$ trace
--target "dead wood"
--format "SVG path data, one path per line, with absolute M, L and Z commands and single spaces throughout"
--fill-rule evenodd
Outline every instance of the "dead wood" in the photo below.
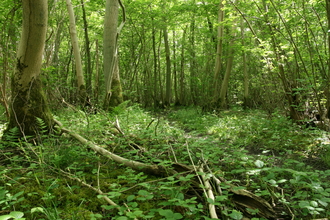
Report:
M 190 192 L 196 193 L 197 198 L 202 198 L 203 195 L 214 200 L 214 195 L 221 195 L 221 188 L 219 187 L 220 183 L 224 183 L 230 186 L 228 190 L 232 193 L 231 200 L 239 210 L 243 212 L 247 216 L 253 216 L 247 210 L 247 208 L 254 210 L 258 209 L 260 211 L 253 217 L 262 217 L 268 219 L 275 219 L 275 212 L 272 206 L 264 199 L 244 189 L 237 189 L 238 187 L 228 183 L 225 179 L 220 177 L 218 178 L 212 175 L 213 186 L 207 178 L 206 180 L 205 175 L 197 174 L 195 166 L 191 166 L 179 163 L 174 163 L 169 167 L 164 167 L 164 166 L 155 164 L 151 165 L 124 158 L 109 151 L 89 141 L 78 134 L 62 127 L 61 122 L 54 120 L 60 127 L 62 132 L 68 134 L 102 155 L 111 159 L 116 162 L 131 168 L 135 170 L 156 176 L 166 177 L 176 175 L 191 173 L 196 173 L 196 178 L 192 179 Z M 213 217 L 216 217 L 215 210 L 221 213 L 221 209 L 216 209 L 214 206 L 210 205 L 211 212 Z M 205 188 L 207 192 L 205 195 Z M 213 189 L 215 193 L 212 192 Z

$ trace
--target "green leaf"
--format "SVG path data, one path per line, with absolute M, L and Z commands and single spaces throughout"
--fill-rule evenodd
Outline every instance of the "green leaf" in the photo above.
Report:
M 307 201 L 300 201 L 299 203 L 299 207 L 302 208 L 307 208 L 305 207 L 309 206 L 309 202 Z
M 129 219 L 125 216 L 121 216 L 121 217 L 115 219 L 120 220 L 127 220 Z
M 276 182 L 278 183 L 283 183 L 287 181 L 286 179 L 282 179 L 278 181 Z
M 269 183 L 274 186 L 275 184 L 276 186 L 276 181 L 272 179 L 268 181 L 270 182 Z
M 228 215 L 233 219 L 238 220 L 239 220 L 243 218 L 243 217 L 242 213 L 236 210 L 233 210 L 231 214 Z
M 12 211 L 14 212 L 10 212 L 10 215 L 14 217 L 15 219 L 19 219 L 23 217 L 24 215 L 24 213 L 22 212 L 16 211 Z
M 160 210 L 159 213 L 161 215 L 165 217 L 166 217 L 166 219 L 170 220 L 170 219 L 174 220 L 177 219 L 181 219 L 184 217 L 179 213 L 173 213 L 173 211 L 168 209 L 164 209 L 166 210 Z
M 325 207 L 329 204 L 328 203 L 319 199 L 318 198 L 318 203 Z
M 135 195 L 129 195 L 127 198 L 128 203 L 129 202 L 135 199 Z
M 314 207 L 318 207 L 318 203 L 315 201 L 310 201 L 310 205 Z
M 4 216 L 0 216 L 0 220 L 6 220 L 14 218 L 13 216 L 9 215 L 2 215 Z
M 149 195 L 149 192 L 145 190 L 140 190 L 139 189 L 138 194 L 144 196 Z
M 44 213 L 44 209 L 41 207 L 35 207 L 31 209 L 31 213 L 38 212 Z
M 264 162 L 260 160 L 256 160 L 254 163 L 258 168 L 262 168 L 264 166 Z
M 214 200 L 210 198 L 207 198 L 207 202 L 211 204 L 214 204 Z

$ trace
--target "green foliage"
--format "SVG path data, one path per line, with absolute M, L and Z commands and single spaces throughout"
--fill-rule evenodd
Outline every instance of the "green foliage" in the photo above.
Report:
M 13 211 L 12 213 L 11 211 L 9 215 L 4 215 L 0 216 L 0 220 L 4 220 L 15 219 L 25 220 L 25 218 L 23 218 L 24 214 L 25 213 L 21 212 Z
M 176 160 L 185 164 L 197 164 L 201 160 L 206 161 L 213 175 L 225 178 L 229 182 L 250 191 L 267 200 L 273 200 L 283 211 L 284 215 L 307 219 L 318 218 L 329 215 L 330 187 L 327 180 L 330 174 L 327 169 L 329 139 L 324 132 L 317 130 L 304 130 L 279 114 L 273 114 L 271 118 L 259 111 L 244 111 L 239 108 L 214 114 L 202 114 L 199 109 L 190 108 L 171 110 L 161 113 L 146 112 L 135 104 L 115 113 L 90 115 L 68 110 L 57 112 L 57 118 L 64 122 L 66 126 L 108 150 L 127 158 L 151 164 L 161 164 L 166 167 Z M 13 145 L 18 151 L 2 154 L 7 157 L 6 166 L 0 167 L 0 206 L 7 211 L 20 210 L 27 219 L 150 219 L 209 219 L 207 212 L 207 203 L 199 198 L 190 194 L 191 182 L 196 180 L 194 174 L 171 176 L 159 179 L 117 164 L 95 154 L 65 134 L 60 137 L 52 135 L 43 135 L 42 141 L 36 146 L 22 142 Z M 223 182 L 220 186 L 222 190 L 222 195 L 216 195 L 216 199 L 209 202 L 223 208 L 221 214 L 223 219 L 241 219 L 244 215 L 241 210 L 236 210 L 231 201 L 231 195 L 227 183 Z M 59 168 L 94 186 L 98 186 L 112 200 L 120 207 L 114 207 L 103 201 L 104 195 L 97 195 L 94 191 L 65 176 L 60 175 Z M 0 149 L 3 153 L 9 140 L 15 141 L 15 130 L 10 138 L 1 145 Z M 257 219 L 258 210 L 249 209 L 248 212 Z M 114 124 L 119 125 L 123 135 L 112 129 Z M 136 146 L 144 148 L 146 152 L 137 151 Z M 39 122 L 41 128 L 43 123 Z

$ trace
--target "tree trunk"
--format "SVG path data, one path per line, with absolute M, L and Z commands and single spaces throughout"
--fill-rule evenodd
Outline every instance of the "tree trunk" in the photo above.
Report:
M 106 9 L 104 25 L 103 47 L 104 65 L 104 70 L 106 91 L 106 95 L 104 103 L 104 109 L 108 109 L 110 107 L 114 107 L 123 102 L 122 91 L 120 79 L 119 75 L 118 56 L 118 47 L 117 43 L 119 32 L 117 27 L 118 25 L 118 18 L 119 0 L 106 0 Z M 124 10 L 123 6 L 121 5 L 123 10 Z
M 95 45 L 95 70 L 94 87 L 94 95 L 95 103 L 98 104 L 99 96 L 99 77 L 100 79 L 99 74 L 99 45 L 98 40 L 96 40 Z
M 83 74 L 82 64 L 77 34 L 75 22 L 75 18 L 71 0 L 66 0 L 67 8 L 69 14 L 70 26 L 70 32 L 73 49 L 74 53 L 76 69 L 77 82 L 78 90 L 78 95 L 79 95 L 78 99 L 80 103 L 85 103 L 87 95 L 86 93 L 86 89 L 85 82 Z
M 87 62 L 85 66 L 86 66 L 86 79 L 87 83 L 86 84 L 87 88 L 87 93 L 90 94 L 92 93 L 92 74 L 91 61 L 90 42 L 88 32 L 88 24 L 86 16 L 86 13 L 84 5 L 84 0 L 81 0 L 81 5 L 83 14 L 84 30 L 85 41 L 86 57 Z
M 45 0 L 22 0 L 23 12 L 23 25 L 21 38 L 18 49 L 16 69 L 12 79 L 12 98 L 10 120 L 7 130 L 17 127 L 19 128 L 21 135 L 30 135 L 34 136 L 43 132 L 45 128 L 49 131 L 52 127 L 54 122 L 50 110 L 49 111 L 47 100 L 43 92 L 41 81 L 39 76 L 42 63 L 42 58 L 44 50 L 46 37 L 48 16 L 48 2 Z M 40 121 L 38 122 L 37 117 L 43 121 L 43 125 L 41 126 Z
M 173 32 L 173 61 L 174 59 L 173 66 L 173 74 L 174 88 L 175 104 L 179 104 L 178 89 L 178 83 L 177 78 L 178 80 L 177 73 L 177 57 L 176 53 L 177 53 L 176 47 L 176 43 L 177 39 L 176 38 L 176 33 L 174 29 Z
M 251 103 L 249 95 L 249 75 L 247 69 L 247 64 L 246 53 L 243 49 L 242 54 L 242 58 L 243 64 L 242 62 L 243 67 L 243 71 L 244 79 L 243 83 L 244 89 L 244 99 L 243 106 L 245 109 L 249 107 L 251 107 Z M 241 30 L 242 46 L 245 47 L 245 40 L 244 29 L 244 25 L 243 18 L 241 18 Z
M 165 25 L 164 30 L 164 41 L 165 47 L 166 65 L 166 84 L 165 101 L 165 106 L 169 106 L 171 102 L 171 66 L 170 55 L 170 51 L 169 44 L 167 27 Z
M 213 84 L 214 90 L 213 99 L 213 103 L 216 104 L 219 100 L 220 84 L 221 78 L 220 80 L 220 75 L 222 59 L 223 36 L 224 28 L 222 23 L 224 19 L 223 4 L 221 0 L 220 3 L 218 13 L 218 34 L 217 36 L 218 40 L 217 44 L 216 57 L 214 75 L 214 80 Z
M 188 26 L 187 25 L 183 31 L 182 41 L 181 48 L 181 53 L 180 70 L 180 82 L 179 80 L 180 88 L 180 104 L 183 105 L 187 105 L 186 100 L 185 79 L 185 54 L 186 34 Z
M 153 60 L 153 67 L 154 87 L 153 92 L 154 108 L 158 108 L 160 105 L 158 87 L 159 83 L 158 82 L 158 63 L 156 47 L 156 31 L 154 25 L 154 18 L 151 18 L 152 22 L 152 42 Z
M 196 63 L 195 40 L 195 17 L 193 13 L 191 20 L 190 27 L 190 71 L 190 87 L 191 99 L 194 105 L 196 105 L 198 102 L 197 98 L 198 96 L 198 91 L 197 87 L 198 87 L 197 81 L 198 81 L 197 77 L 197 73 L 196 69 L 197 67 Z
M 230 77 L 233 64 L 234 55 L 233 48 L 233 41 L 232 41 L 229 46 L 230 47 L 229 49 L 227 63 L 225 75 L 221 85 L 220 95 L 219 100 L 220 98 L 220 108 L 226 109 L 228 104 L 227 101 L 226 95 L 227 95 L 229 80 Z
M 327 82 L 326 85 L 326 90 L 325 92 L 327 100 L 326 104 L 327 112 L 327 118 L 329 118 L 330 120 L 330 82 Z M 328 70 L 327 78 L 329 79 L 330 73 L 330 35 L 328 31 L 328 37 L 327 35 L 328 41 L 328 60 L 327 64 Z M 328 25 L 328 30 L 330 30 L 330 0 L 325 0 L 326 4 L 327 19 Z
M 122 103 L 123 101 L 122 88 L 120 80 L 119 69 L 118 59 L 117 58 L 114 68 L 115 68 L 113 74 L 111 86 L 111 91 L 112 91 L 110 100 L 109 105 L 109 107 L 115 107 Z

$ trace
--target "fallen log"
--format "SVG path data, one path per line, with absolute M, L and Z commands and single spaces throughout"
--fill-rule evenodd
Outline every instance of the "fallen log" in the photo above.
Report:
M 110 152 L 104 148 L 100 147 L 76 133 L 69 130 L 63 127 L 61 122 L 54 120 L 56 124 L 60 127 L 62 133 L 66 133 L 73 137 L 83 144 L 87 145 L 90 148 L 102 155 L 111 159 L 116 162 L 131 168 L 135 170 L 156 176 L 166 177 L 175 175 L 179 176 L 184 173 L 196 173 L 196 178 L 192 182 L 192 188 L 200 190 L 191 190 L 196 193 L 201 192 L 201 195 L 197 195 L 198 198 L 202 198 L 203 193 L 207 198 L 214 200 L 214 198 L 209 180 L 205 178 L 205 175 L 201 175 L 196 172 L 196 167 L 187 165 L 180 163 L 172 163 L 170 167 L 165 167 L 161 165 L 154 164 L 152 165 L 143 163 L 125 158 Z M 264 199 L 244 189 L 237 189 L 237 187 L 229 183 L 223 178 L 218 178 L 213 175 L 211 175 L 216 186 L 214 191 L 215 191 L 217 195 L 221 195 L 220 183 L 224 183 L 228 185 L 228 190 L 233 194 L 230 198 L 237 208 L 247 216 L 252 216 L 247 210 L 247 208 L 259 211 L 253 217 L 262 217 L 268 219 L 276 219 L 276 215 L 272 206 Z M 213 218 L 217 218 L 215 211 L 221 212 L 220 208 L 216 209 L 213 205 L 209 205 L 211 215 Z M 206 188 L 207 192 L 205 195 L 205 190 Z M 202 181 L 198 180 L 202 179 Z

